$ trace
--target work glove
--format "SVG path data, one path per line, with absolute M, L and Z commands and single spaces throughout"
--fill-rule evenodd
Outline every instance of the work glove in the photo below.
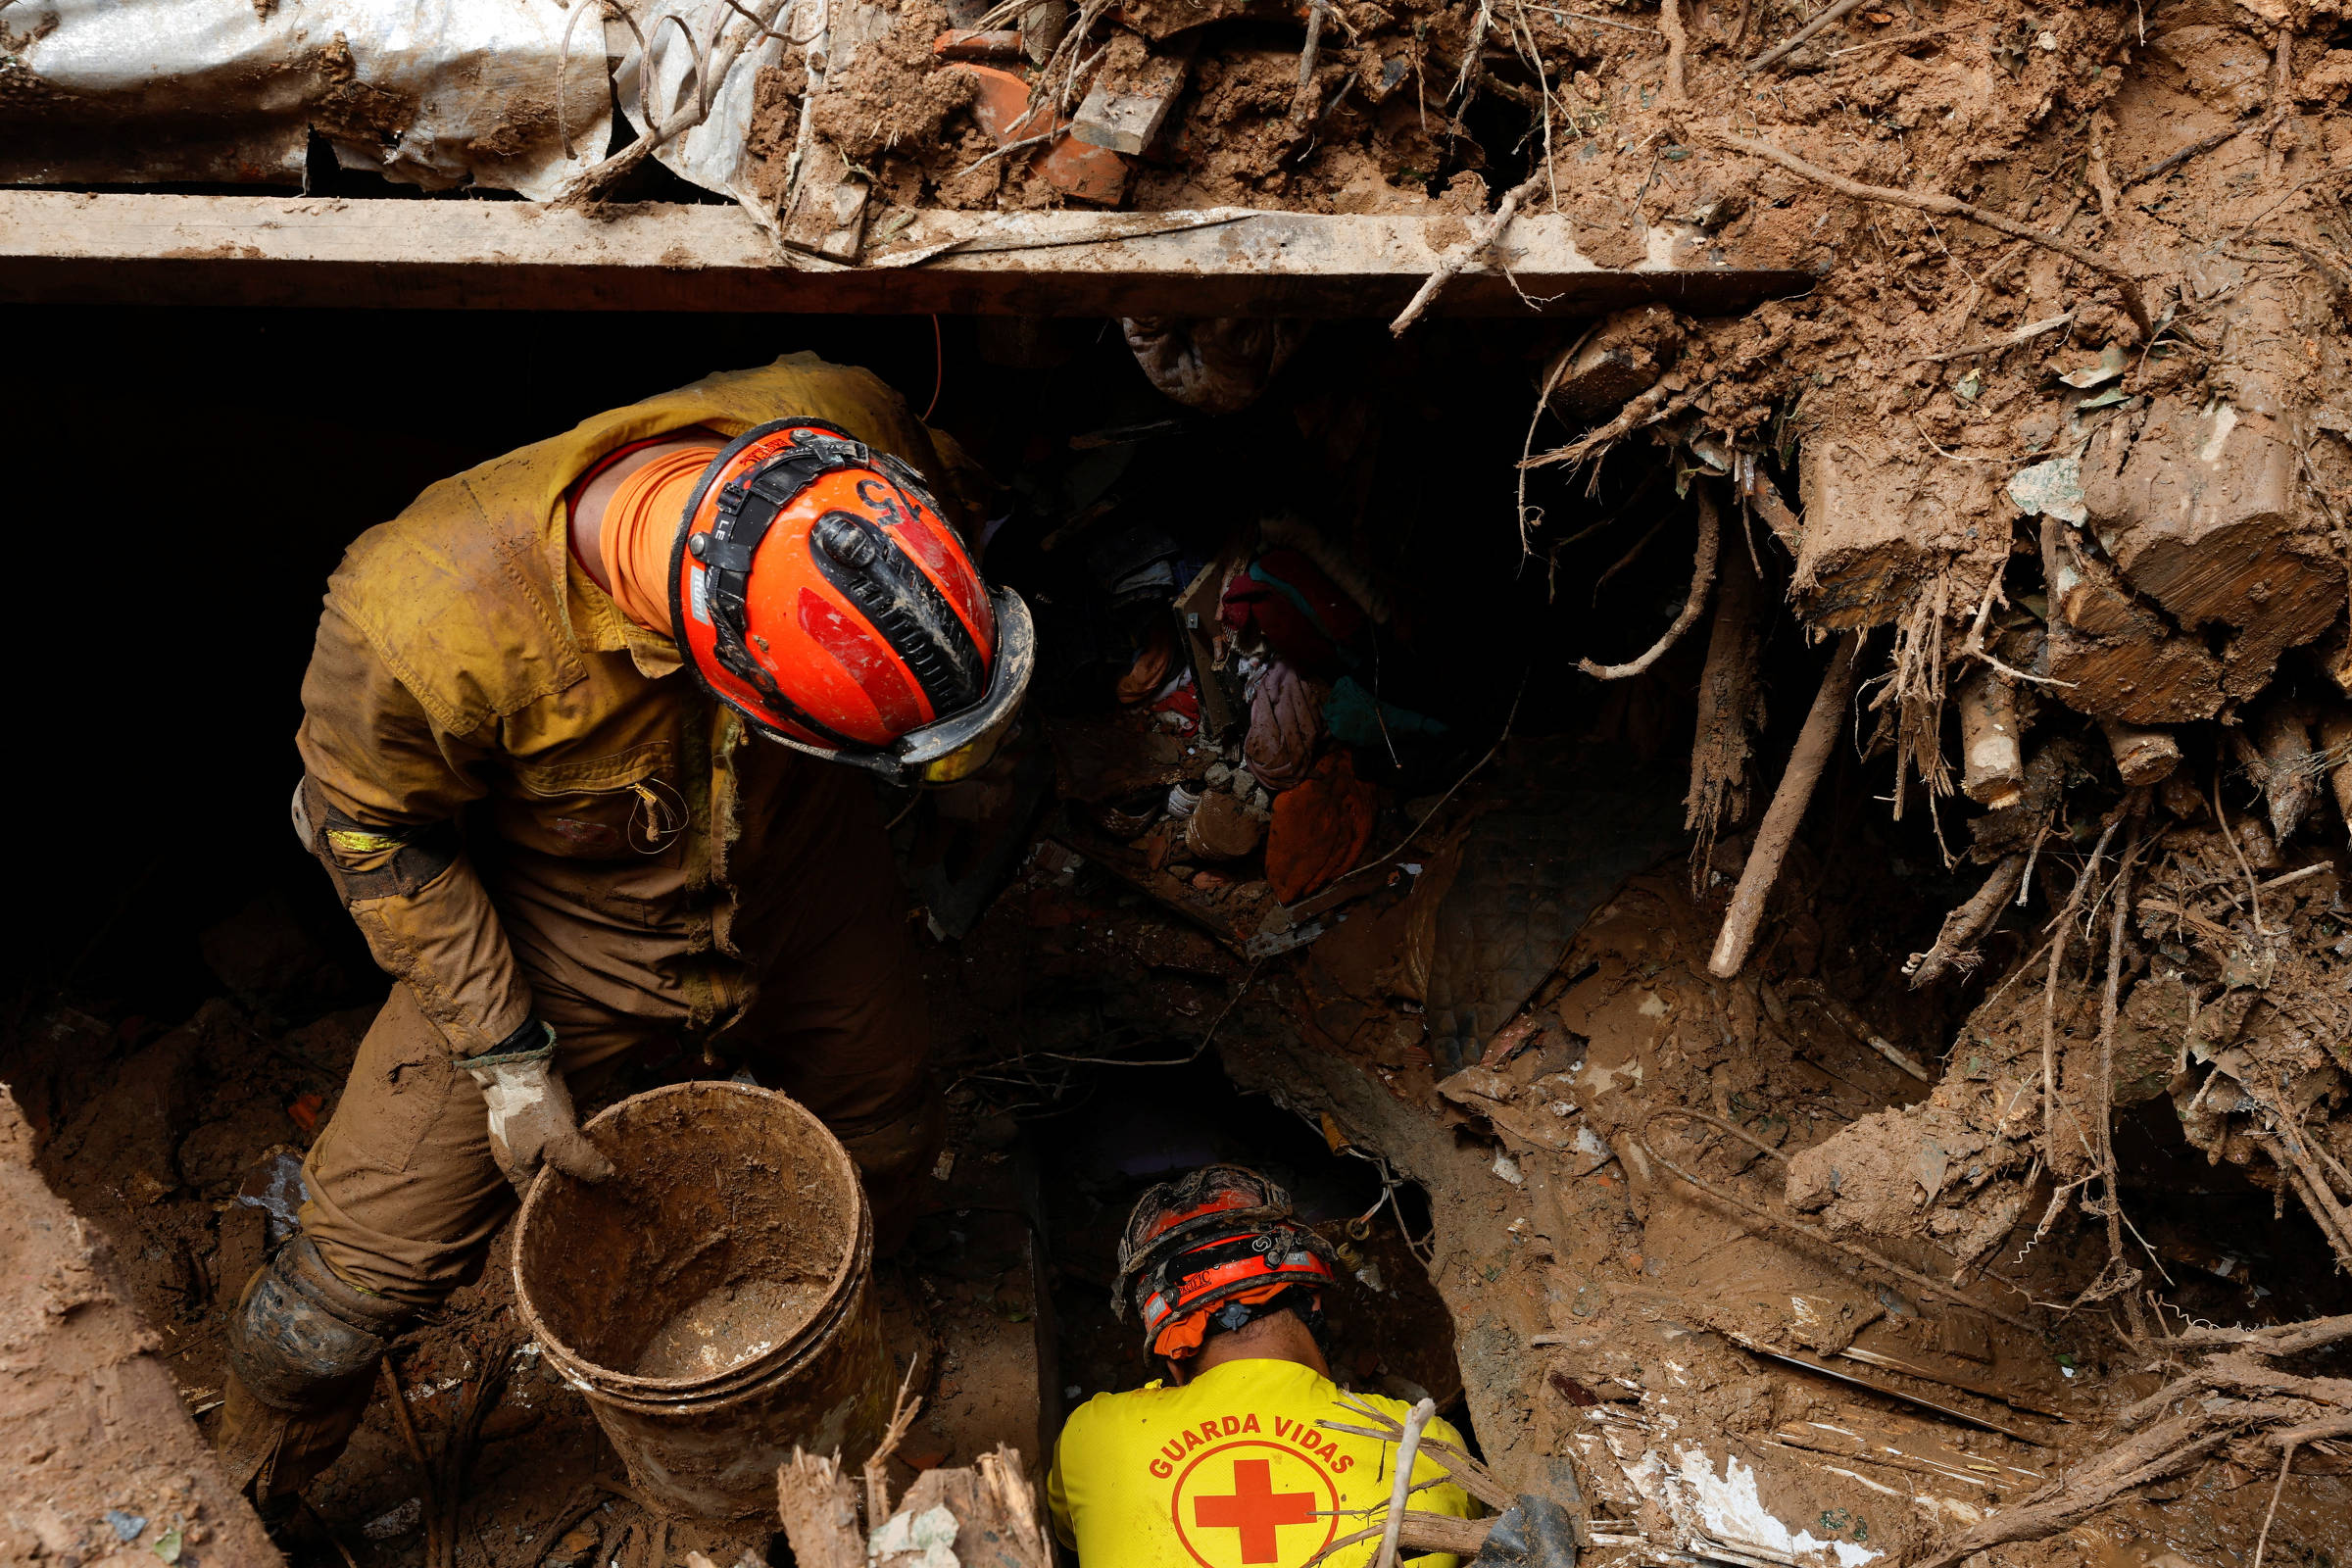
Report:
M 526 1190 L 544 1162 L 586 1182 L 598 1183 L 612 1175 L 613 1166 L 580 1132 L 568 1091 L 554 1061 L 554 1030 L 536 1019 L 516 1033 L 526 1040 L 535 1026 L 543 1043 L 522 1050 L 501 1050 L 461 1063 L 483 1091 L 492 1156 L 518 1194 Z

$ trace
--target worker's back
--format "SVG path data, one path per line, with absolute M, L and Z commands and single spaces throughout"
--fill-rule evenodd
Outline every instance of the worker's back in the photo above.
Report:
M 1078 1551 L 1082 1568 L 1237 1568 L 1255 1564 L 1298 1568 L 1330 1542 L 1377 1523 L 1394 1485 L 1394 1445 L 1320 1427 L 1322 1420 L 1364 1428 L 1366 1418 L 1343 1404 L 1337 1385 L 1310 1367 L 1287 1359 L 1233 1359 L 1212 1366 L 1180 1388 L 1153 1383 L 1139 1391 L 1097 1396 L 1071 1415 L 1059 1438 L 1048 1494 L 1057 1535 Z M 1412 1508 L 1466 1517 L 1472 1509 L 1465 1492 L 1448 1482 L 1413 1494 Z M 1324 1559 L 1333 1568 L 1362 1568 L 1378 1547 L 1373 1539 Z M 1444 1478 L 1445 1470 L 1425 1454 L 1416 1458 L 1414 1483 Z M 1408 1407 L 1393 1399 L 1350 1395 L 1401 1421 Z M 1426 1435 L 1460 1446 L 1461 1436 L 1444 1421 L 1432 1421 Z M 1455 1557 L 1435 1555 L 1412 1559 L 1426 1568 L 1453 1568 Z

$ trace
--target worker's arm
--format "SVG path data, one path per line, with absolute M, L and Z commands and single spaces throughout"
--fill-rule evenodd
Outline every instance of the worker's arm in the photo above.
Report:
M 528 990 L 490 897 L 464 852 L 458 814 L 486 791 L 475 775 L 487 750 L 478 742 L 441 732 L 349 618 L 329 599 L 303 690 L 305 716 L 297 741 L 306 771 L 303 795 L 313 845 L 383 969 L 408 984 L 458 1058 L 503 1054 L 541 1044 Z

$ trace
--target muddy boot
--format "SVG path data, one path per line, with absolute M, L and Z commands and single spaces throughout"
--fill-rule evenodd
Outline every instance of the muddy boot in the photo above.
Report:
M 945 1101 L 933 1090 L 911 1110 L 878 1125 L 856 1132 L 835 1131 L 858 1168 L 873 1215 L 874 1252 L 876 1258 L 889 1257 L 903 1246 L 915 1220 L 930 1209 L 930 1174 L 946 1139 Z
M 308 1238 L 299 1236 L 250 1278 L 229 1323 L 226 1396 L 215 1444 L 231 1480 L 247 1493 L 266 1519 L 291 1508 L 301 1490 L 338 1457 L 368 1406 L 377 1369 L 390 1338 L 416 1319 L 415 1310 L 354 1289 L 334 1276 Z

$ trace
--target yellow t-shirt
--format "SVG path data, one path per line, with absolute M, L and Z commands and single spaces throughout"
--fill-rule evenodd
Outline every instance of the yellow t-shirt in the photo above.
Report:
M 1224 1362 L 1178 1389 L 1154 1382 L 1135 1392 L 1098 1395 L 1070 1415 L 1059 1438 L 1047 1492 L 1058 1538 L 1077 1550 L 1082 1568 L 1298 1568 L 1330 1541 L 1369 1526 L 1378 1512 L 1337 1513 L 1343 1509 L 1384 1509 L 1394 1483 L 1395 1445 L 1322 1429 L 1318 1419 L 1366 1426 L 1365 1418 L 1342 1405 L 1336 1384 L 1305 1366 L 1288 1360 L 1249 1359 Z M 1412 1494 L 1408 1507 L 1459 1517 L 1472 1516 L 1471 1498 L 1449 1482 Z M 1324 1559 L 1333 1568 L 1362 1568 L 1377 1550 L 1377 1537 Z M 1409 1406 L 1377 1396 L 1354 1396 L 1402 1422 Z M 1444 1477 L 1444 1468 L 1424 1454 L 1416 1457 L 1414 1482 Z M 1429 1423 L 1427 1435 L 1460 1446 L 1460 1434 L 1443 1420 Z M 1422 1568 L 1456 1568 L 1456 1557 L 1436 1553 L 1411 1559 Z

